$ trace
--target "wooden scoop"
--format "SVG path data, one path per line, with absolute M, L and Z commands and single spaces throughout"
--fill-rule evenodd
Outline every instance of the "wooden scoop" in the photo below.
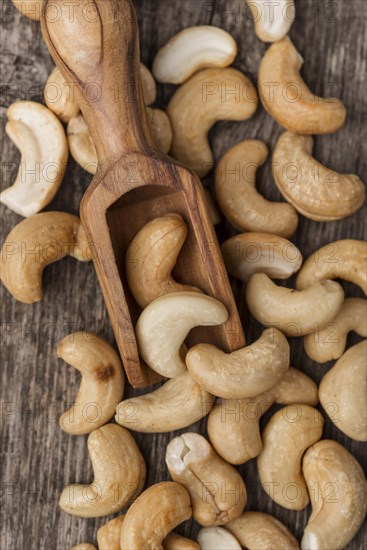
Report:
M 222 302 L 229 310 L 229 320 L 224 326 L 195 329 L 190 333 L 188 341 L 190 345 L 199 341 L 210 342 L 228 352 L 245 346 L 244 335 L 212 223 L 209 216 L 201 183 L 198 177 L 171 158 L 158 152 L 154 146 L 144 104 L 140 74 L 140 54 L 137 19 L 131 0 L 44 0 L 42 19 L 42 33 L 52 57 L 75 94 L 95 144 L 99 161 L 98 170 L 81 203 L 81 217 L 95 254 L 95 265 L 127 376 L 133 387 L 142 387 L 157 381 L 159 377 L 140 362 L 134 331 L 134 327 L 141 310 L 129 291 L 124 271 L 126 251 L 133 238 L 145 223 L 156 217 L 172 212 L 179 213 L 186 222 L 189 232 L 174 272 L 174 277 L 179 282 L 195 286 Z

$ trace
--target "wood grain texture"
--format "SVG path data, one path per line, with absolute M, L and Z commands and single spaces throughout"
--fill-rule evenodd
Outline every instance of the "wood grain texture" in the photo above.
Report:
M 70 437 L 58 428 L 58 417 L 73 400 L 79 383 L 78 374 L 55 357 L 55 347 L 60 338 L 76 330 L 93 330 L 113 341 L 112 331 L 93 267 L 68 258 L 48 268 L 44 275 L 44 300 L 39 304 L 28 306 L 15 302 L 1 286 L 1 356 L 2 444 L 0 457 L 2 480 L 2 523 L 1 550 L 41 549 L 66 550 L 80 541 L 96 541 L 96 531 L 104 520 L 83 520 L 61 513 L 57 505 L 59 494 L 65 485 L 75 481 L 89 482 L 92 474 L 86 447 L 86 437 Z M 366 97 L 365 90 L 366 56 L 365 26 L 367 14 L 365 0 L 297 0 L 297 20 L 291 29 L 291 37 L 306 61 L 302 73 L 311 89 L 320 95 L 333 95 L 342 99 L 348 111 L 347 124 L 335 135 L 316 137 L 314 153 L 317 159 L 334 170 L 355 173 L 366 179 Z M 134 0 L 139 19 L 143 62 L 150 66 L 156 52 L 174 33 L 187 26 L 199 24 L 214 24 L 228 30 L 239 42 L 239 53 L 234 65 L 255 81 L 261 57 L 267 46 L 257 39 L 243 1 L 209 0 Z M 43 86 L 53 65 L 42 40 L 39 24 L 20 16 L 8 0 L 2 3 L 1 44 L 2 51 L 1 122 L 1 189 L 7 187 L 15 177 L 20 155 L 4 133 L 6 106 L 18 99 L 42 100 Z M 366 207 L 355 215 L 339 222 L 319 223 L 302 218 L 294 240 L 306 257 L 319 246 L 340 238 L 366 238 Z M 252 119 L 243 123 L 218 123 L 211 134 L 216 160 L 232 145 L 245 138 L 263 139 L 272 149 L 282 129 L 260 108 Z M 274 504 L 265 494 L 258 482 L 255 460 L 240 469 L 246 481 L 249 497 L 247 509 L 270 512 L 284 522 L 300 538 L 310 512 L 309 508 L 300 513 L 287 511 Z M 49 209 L 78 213 L 80 200 L 91 178 L 71 160 L 64 183 Z M 149 484 L 169 479 L 164 462 L 165 447 L 173 434 L 135 435 L 147 462 Z M 291 339 L 292 365 L 302 369 L 318 382 L 331 365 L 319 366 L 306 357 L 301 340 Z M 248 343 L 254 342 L 262 328 L 251 319 L 245 305 L 245 288 L 240 282 L 232 281 Z M 357 457 L 360 463 L 366 463 L 366 446 L 347 438 L 326 418 L 324 436 L 338 440 Z M 281 200 L 272 178 L 269 161 L 258 173 L 259 190 L 269 199 Z M 1 243 L 20 218 L 9 210 L 1 206 Z M 361 530 L 347 550 L 360 550 L 367 547 L 366 530 Z M 173 86 L 160 86 L 157 107 L 166 105 L 174 90 Z M 192 521 L 177 531 L 193 538 L 199 529 Z M 220 241 L 235 233 L 224 222 L 219 229 Z M 344 287 L 348 296 L 361 296 L 359 289 L 347 283 Z M 205 420 L 191 428 L 205 434 Z M 263 425 L 274 411 L 274 406 L 263 419 Z M 211 174 L 204 183 L 214 185 Z M 359 340 L 352 335 L 349 344 Z

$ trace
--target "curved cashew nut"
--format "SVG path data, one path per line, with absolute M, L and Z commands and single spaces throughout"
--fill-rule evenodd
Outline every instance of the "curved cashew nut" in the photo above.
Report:
M 97 550 L 95 546 L 93 544 L 87 543 L 81 543 L 77 545 L 72 547 L 71 550 Z
M 154 141 L 159 151 L 160 151 L 166 154 L 168 153 L 171 147 L 173 136 L 170 120 L 167 114 L 163 110 L 159 109 L 155 109 L 147 108 L 148 121 L 149 121 Z
M 190 499 L 189 495 L 185 488 L 178 483 L 170 482 L 162 482 L 150 487 L 141 494 L 138 500 L 134 502 L 127 512 L 121 531 L 120 546 L 125 549 L 163 550 L 163 540 L 176 526 L 190 518 L 192 514 Z
M 151 72 L 146 65 L 140 62 L 140 71 L 142 83 L 143 93 L 145 105 L 148 106 L 152 104 L 156 101 L 157 92 L 157 88 L 155 80 Z
M 68 146 L 63 126 L 56 116 L 44 106 L 38 103 L 30 101 L 17 101 L 10 106 L 7 111 L 8 122 L 5 129 L 9 137 L 21 152 L 21 160 L 17 176 L 14 184 L 0 193 L 0 201 L 16 213 L 24 217 L 30 217 L 38 212 L 50 203 L 60 186 L 65 172 L 68 156 Z
M 198 326 L 219 325 L 227 321 L 228 315 L 227 308 L 217 300 L 209 296 L 196 292 L 177 292 L 161 296 L 147 306 L 140 316 L 136 326 L 136 335 L 139 352 L 142 358 L 153 370 L 166 377 L 171 378 L 186 371 L 185 363 L 180 354 L 181 347 L 190 330 Z
M 44 91 L 44 96 L 45 102 L 48 108 L 55 113 L 62 122 L 67 123 L 71 118 L 75 117 L 79 114 L 80 110 L 79 106 L 74 98 L 73 87 L 66 82 L 58 67 L 55 67 L 52 71 L 47 80 Z
M 214 395 L 228 399 L 252 397 L 264 392 L 277 384 L 282 378 L 289 367 L 290 357 L 289 345 L 285 336 L 278 329 L 267 329 L 257 341 L 241 349 L 228 354 L 210 344 L 199 344 L 190 349 L 186 356 L 186 365 L 192 377 L 207 391 Z
M 360 298 L 346 298 L 342 307 L 336 317 L 327 325 L 323 329 L 305 337 L 304 342 L 305 351 L 310 358 L 320 363 L 324 363 L 331 360 L 340 358 L 345 350 L 347 342 L 347 336 L 350 331 L 354 331 L 360 336 L 367 337 L 367 300 Z
M 94 482 L 89 485 L 74 484 L 63 489 L 59 503 L 62 510 L 70 514 L 82 517 L 100 517 L 116 513 L 130 504 L 141 492 L 145 481 L 146 469 L 144 460 L 135 441 L 128 430 L 115 424 L 108 424 L 92 432 L 88 438 L 88 449 L 94 472 Z
M 109 521 L 98 529 L 97 534 L 98 550 L 121 550 L 120 543 L 121 532 L 123 523 L 125 519 L 125 514 Z
M 279 404 L 304 403 L 313 406 L 318 405 L 318 387 L 310 378 L 297 369 L 289 368 L 280 382 L 269 390 L 253 398 L 239 399 L 218 399 L 208 417 L 208 433 L 211 443 L 218 454 L 229 463 L 236 465 L 242 464 L 259 455 L 263 447 L 260 431 L 259 422 L 261 417 L 274 403 Z
M 341 445 L 335 441 L 329 440 L 322 440 L 310 447 L 303 458 L 303 473 L 310 491 L 312 513 L 305 528 L 301 544 L 302 550 L 344 550 L 354 537 L 363 522 L 367 509 L 367 483 L 362 468 L 355 458 Z M 333 490 L 334 499 L 331 495 L 330 486 Z M 319 487 L 318 491 L 314 491 L 315 487 Z
M 218 527 L 205 527 L 200 530 L 198 534 L 198 542 L 201 550 L 220 550 L 224 549 L 229 550 L 242 550 L 241 546 L 235 537 L 225 528 L 216 526 Z
M 68 433 L 78 435 L 89 433 L 108 422 L 114 415 L 116 405 L 121 400 L 124 389 L 124 373 L 121 362 L 117 354 L 105 340 L 93 334 L 82 332 L 78 332 L 67 336 L 58 343 L 57 350 L 57 356 L 81 372 L 82 376 L 81 384 L 73 406 L 62 414 L 59 422 L 62 429 Z
M 201 550 L 196 542 L 190 539 L 181 536 L 173 532 L 171 532 L 166 538 L 163 542 L 163 550 Z
M 346 110 L 341 100 L 334 98 L 323 98 L 315 96 L 309 89 L 299 73 L 303 63 L 303 59 L 294 46 L 290 39 L 286 37 L 280 41 L 273 43 L 266 52 L 260 64 L 258 80 L 260 97 L 264 107 L 275 120 L 284 128 L 293 132 L 303 134 L 326 134 L 334 132 L 343 126 L 346 116 Z
M 265 42 L 275 42 L 285 37 L 288 33 L 295 19 L 295 9 L 294 0 L 278 0 L 272 4 L 267 0 L 246 0 L 253 15 L 255 26 L 255 32 L 259 39 Z
M 318 221 L 329 221 L 341 219 L 354 213 L 363 205 L 365 198 L 365 186 L 358 176 L 351 174 L 343 174 L 335 172 L 324 166 L 311 156 L 313 145 L 313 137 L 298 135 L 291 132 L 284 132 L 279 138 L 274 151 L 272 164 L 275 183 L 285 199 L 294 206 L 296 210 L 308 218 Z
M 222 220 L 223 218 L 221 212 L 217 203 L 210 191 L 206 188 L 204 188 L 204 192 L 210 217 L 212 222 L 214 226 L 218 225 Z
M 150 393 L 124 400 L 117 406 L 115 421 L 133 431 L 153 433 L 169 432 L 174 430 L 186 428 L 208 414 L 212 408 L 215 398 L 199 386 L 193 379 L 187 371 L 169 380 L 158 389 Z
M 14 5 L 22 14 L 34 20 L 39 21 L 41 18 L 42 6 L 43 0 L 12 0 Z
M 167 112 L 171 121 L 173 132 L 173 140 L 170 154 L 201 177 L 205 176 L 212 170 L 214 163 L 213 154 L 208 139 L 208 134 L 212 126 L 220 120 L 242 121 L 251 117 L 257 109 L 258 101 L 256 89 L 252 83 L 245 75 L 233 68 L 225 69 L 203 69 L 190 78 L 187 82 L 177 89 L 168 105 Z
M 257 459 L 258 472 L 264 491 L 279 505 L 291 510 L 301 510 L 307 506 L 309 498 L 305 482 L 301 469 L 302 457 L 306 449 L 321 438 L 324 420 L 320 413 L 314 408 L 304 404 L 288 405 L 274 414 L 262 434 L 263 449 Z
M 243 479 L 237 470 L 220 458 L 206 439 L 197 433 L 185 433 L 171 440 L 167 447 L 166 454 L 166 463 L 170 474 L 173 479 L 183 485 L 189 492 L 193 508 L 193 517 L 199 524 L 204 526 L 223 525 L 240 516 L 247 502 L 246 488 Z
M 367 441 L 367 405 L 366 401 L 367 391 L 367 340 L 365 340 L 347 350 L 344 354 L 327 373 L 321 381 L 319 389 L 319 397 L 322 405 L 333 423 L 344 433 L 349 437 L 358 441 Z
M 233 276 L 245 282 L 255 273 L 261 272 L 275 279 L 286 279 L 299 270 L 302 264 L 302 255 L 298 248 L 288 240 L 276 235 L 261 233 L 243 233 L 235 236 L 226 241 L 221 245 L 221 249 L 226 267 L 227 271 Z
M 14 227 L 6 238 L 1 251 L 0 276 L 1 281 L 14 298 L 22 302 L 31 304 L 42 300 L 42 274 L 45 267 L 69 254 L 80 261 L 86 261 L 91 259 L 91 254 L 85 232 L 78 217 L 64 212 L 44 212 L 24 220 Z
M 149 221 L 136 235 L 130 245 L 126 255 L 126 276 L 129 287 L 136 301 L 143 308 L 160 296 L 175 292 L 199 290 L 194 287 L 177 283 L 172 277 L 171 272 L 175 265 L 180 251 L 184 244 L 187 234 L 187 226 L 180 215 L 172 213 Z
M 313 253 L 306 261 L 303 265 L 297 277 L 296 285 L 297 289 L 301 290 L 309 287 L 322 279 L 332 279 L 339 278 L 353 283 L 357 285 L 367 294 L 367 241 L 362 241 L 349 239 L 345 239 L 329 243 Z
M 257 273 L 252 276 L 247 285 L 246 297 L 249 310 L 256 319 L 265 326 L 273 326 L 278 328 L 288 336 L 302 336 L 324 327 L 329 322 L 337 315 L 344 301 L 344 291 L 338 283 L 328 280 L 323 280 L 304 290 L 300 291 L 278 286 L 264 273 Z
M 216 196 L 219 204 L 225 216 L 235 228 L 241 231 L 248 231 L 272 233 L 285 237 L 289 237 L 296 231 L 298 223 L 298 217 L 294 207 L 286 203 L 279 203 L 266 200 L 262 195 L 258 193 L 255 186 L 257 168 L 264 163 L 268 155 L 268 147 L 260 140 L 246 140 L 234 146 L 222 157 L 217 166 L 215 179 L 216 185 Z
M 185 29 L 178 33 L 167 42 L 158 52 L 154 60 L 152 71 L 156 79 L 161 83 L 181 84 L 195 73 L 201 69 L 211 67 L 222 68 L 231 65 L 237 53 L 237 45 L 231 35 L 222 29 L 214 26 L 193 26 Z

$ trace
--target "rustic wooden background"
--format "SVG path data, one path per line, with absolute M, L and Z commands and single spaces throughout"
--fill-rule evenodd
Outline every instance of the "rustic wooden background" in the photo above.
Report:
M 2 527 L 1 550 L 65 550 L 79 542 L 96 540 L 96 530 L 105 520 L 84 520 L 62 513 L 58 507 L 58 496 L 65 485 L 75 481 L 89 482 L 92 474 L 87 452 L 86 437 L 71 437 L 58 428 L 58 416 L 73 400 L 80 380 L 76 372 L 55 357 L 55 345 L 62 337 L 76 330 L 93 330 L 113 341 L 112 332 L 92 265 L 66 259 L 46 269 L 44 276 L 44 299 L 41 303 L 30 306 L 18 303 L 1 287 L 1 360 L 2 439 L 1 458 L 2 480 Z M 326 165 L 338 171 L 355 173 L 366 180 L 367 168 L 366 141 L 366 0 L 296 0 L 297 17 L 290 34 L 305 60 L 303 74 L 311 89 L 320 95 L 341 97 L 349 111 L 345 127 L 336 134 L 315 138 L 315 156 Z M 218 0 L 135 0 L 140 26 L 143 62 L 150 66 L 159 47 L 178 31 L 190 25 L 211 24 L 225 28 L 238 40 L 239 52 L 234 64 L 255 82 L 260 60 L 267 46 L 256 38 L 244 1 Z M 18 99 L 42 101 L 42 88 L 53 65 L 42 39 L 39 24 L 20 15 L 8 0 L 3 0 L 1 30 L 2 75 L 1 96 L 1 190 L 11 184 L 16 174 L 20 154 L 4 133 L 7 105 Z M 350 218 L 334 223 L 317 223 L 303 218 L 294 239 L 306 257 L 319 246 L 339 238 L 365 238 L 366 208 Z M 273 147 L 281 129 L 260 107 L 253 119 L 243 123 L 218 123 L 211 134 L 216 160 L 232 145 L 245 138 L 260 138 Z M 258 482 L 255 460 L 240 468 L 246 480 L 249 497 L 247 509 L 270 512 L 281 520 L 300 538 L 310 512 L 309 507 L 301 513 L 291 512 L 276 506 L 265 494 Z M 80 200 L 92 178 L 70 159 L 66 177 L 61 189 L 48 209 L 77 213 Z M 173 434 L 141 435 L 135 436 L 147 460 L 149 484 L 169 479 L 164 462 L 165 447 Z M 292 339 L 292 364 L 319 381 L 331 365 L 319 366 L 306 357 L 301 340 Z M 244 285 L 234 281 L 234 289 L 249 343 L 259 336 L 261 327 L 249 317 L 244 300 Z M 347 438 L 326 419 L 324 436 L 335 438 L 347 447 L 361 463 L 366 461 L 366 446 Z M 259 174 L 259 189 L 268 199 L 279 200 L 280 196 L 272 180 L 269 161 Z M 1 241 L 21 218 L 1 205 Z M 366 532 L 361 531 L 347 549 L 356 550 L 367 548 Z M 160 86 L 157 106 L 164 106 L 172 93 L 173 86 Z M 192 521 L 177 530 L 194 538 L 198 529 Z M 224 222 L 218 229 L 221 241 L 234 232 Z M 344 285 L 348 296 L 361 296 L 359 289 L 351 285 Z M 205 420 L 190 428 L 205 434 Z M 213 182 L 210 176 L 205 183 L 210 186 Z M 262 423 L 275 411 L 273 407 Z M 359 340 L 353 336 L 348 343 Z

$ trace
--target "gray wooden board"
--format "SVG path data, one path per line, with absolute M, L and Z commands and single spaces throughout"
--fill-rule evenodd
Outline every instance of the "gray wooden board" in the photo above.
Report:
M 60 512 L 57 503 L 59 494 L 64 486 L 75 481 L 91 481 L 92 471 L 87 452 L 87 437 L 71 437 L 59 429 L 57 419 L 73 400 L 79 383 L 78 373 L 54 357 L 57 340 L 75 330 L 93 330 L 113 341 L 112 333 L 93 267 L 68 258 L 49 267 L 44 274 L 44 300 L 30 307 L 17 302 L 1 287 L 1 348 L 2 436 L 1 459 L 2 481 L 2 527 L 1 550 L 64 550 L 81 541 L 96 541 L 96 530 L 105 521 L 79 519 Z M 311 89 L 322 96 L 330 94 L 342 98 L 349 113 L 345 127 L 336 134 L 315 138 L 315 156 L 324 164 L 338 171 L 355 173 L 366 180 L 367 169 L 366 140 L 366 4 L 364 0 L 296 0 L 297 18 L 290 35 L 305 60 L 303 74 Z M 143 62 L 150 66 L 157 51 L 171 36 L 184 27 L 201 24 L 213 24 L 228 30 L 239 43 L 239 52 L 234 64 L 255 82 L 260 60 L 267 46 L 256 38 L 244 1 L 205 0 L 134 0 L 139 17 Z M 21 16 L 8 0 L 2 2 L 1 43 L 1 190 L 15 179 L 20 155 L 4 132 L 7 105 L 18 99 L 42 101 L 42 88 L 53 65 L 42 39 L 39 24 Z M 351 217 L 334 223 L 318 223 L 302 218 L 294 240 L 306 256 L 323 244 L 342 238 L 365 238 L 366 208 Z M 216 160 L 232 145 L 246 138 L 260 138 L 273 148 L 281 129 L 260 107 L 252 120 L 241 123 L 219 122 L 210 134 Z M 291 512 L 277 506 L 266 496 L 258 481 L 255 460 L 240 468 L 248 488 L 248 510 L 268 511 L 284 522 L 300 539 L 310 511 Z M 48 209 L 77 213 L 80 200 L 92 178 L 70 159 L 64 184 Z M 149 484 L 169 479 L 164 460 L 165 447 L 174 434 L 142 435 L 135 436 L 147 461 Z M 301 340 L 291 339 L 292 364 L 319 381 L 331 365 L 319 366 L 307 358 Z M 260 335 L 261 327 L 247 314 L 243 284 L 232 281 L 248 342 L 252 342 Z M 345 436 L 326 418 L 324 436 L 341 442 L 361 463 L 366 460 L 366 446 Z M 281 200 L 272 178 L 269 161 L 258 173 L 258 188 L 268 199 Z M 21 218 L 5 207 L 1 207 L 1 241 Z M 352 550 L 367 548 L 366 533 L 361 530 L 347 549 Z M 173 86 L 160 86 L 157 106 L 165 106 L 172 93 Z M 195 537 L 199 526 L 189 522 L 178 529 L 181 534 Z M 220 241 L 234 233 L 227 223 L 219 227 Z M 345 287 L 348 296 L 361 296 L 361 290 L 348 283 Z M 191 427 L 195 431 L 205 433 L 205 420 Z M 204 184 L 212 187 L 213 177 L 209 176 Z M 273 408 L 262 420 L 263 425 L 273 412 Z M 353 335 L 348 344 L 359 340 Z

